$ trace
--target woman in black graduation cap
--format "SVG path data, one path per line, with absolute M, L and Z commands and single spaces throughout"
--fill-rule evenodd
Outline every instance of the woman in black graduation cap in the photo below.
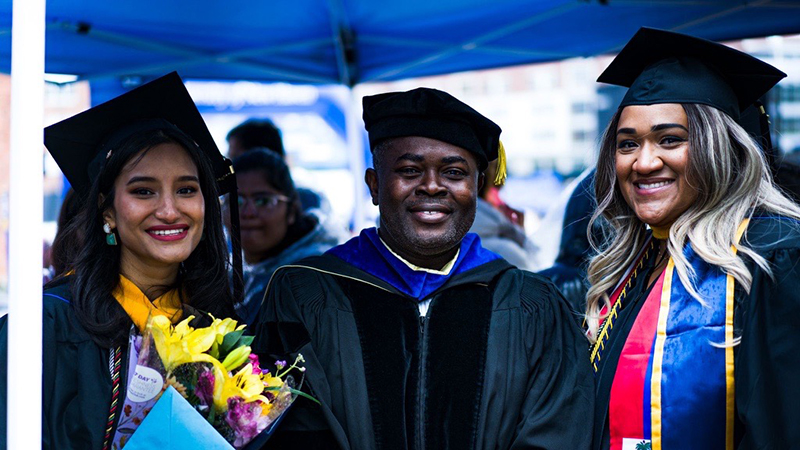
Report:
M 786 75 L 773 67 L 727 46 L 675 33 L 643 28 L 637 33 L 597 81 L 630 87 L 605 133 L 597 165 L 596 188 L 598 208 L 591 220 L 606 219 L 613 231 L 589 266 L 586 325 L 593 344 L 591 354 L 597 385 L 594 449 L 684 449 L 791 448 L 800 443 L 800 383 L 795 382 L 800 366 L 800 340 L 795 336 L 800 310 L 800 209 L 775 187 L 762 151 L 737 121 L 741 110 L 749 106 Z
M 136 361 L 128 339 L 142 332 L 150 315 L 166 315 L 174 322 L 192 315 L 210 323 L 206 311 L 218 317 L 234 317 L 233 302 L 227 275 L 227 255 L 218 200 L 218 179 L 230 171 L 228 162 L 220 154 L 178 75 L 173 73 L 46 129 L 44 142 L 77 192 L 88 200 L 72 225 L 80 228 L 84 245 L 66 274 L 46 286 L 43 301 L 43 388 L 42 443 L 44 449 L 104 449 L 114 447 L 116 426 L 122 414 L 127 382 Z M 6 380 L 4 371 L 0 383 L 0 444 L 4 444 L 6 433 Z M 0 321 L 0 359 L 5 361 L 7 354 L 6 318 Z M 230 183 L 223 179 L 219 190 L 230 190 Z

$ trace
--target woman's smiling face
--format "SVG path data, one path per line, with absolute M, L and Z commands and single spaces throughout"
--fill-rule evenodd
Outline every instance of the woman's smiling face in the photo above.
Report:
M 617 180 L 621 193 L 638 218 L 651 226 L 668 227 L 693 204 L 698 194 L 687 178 L 690 151 L 688 121 L 687 116 L 681 104 L 656 104 L 652 105 L 633 105 L 625 107 L 621 114 L 617 130 L 615 161 Z
M 203 232 L 205 207 L 203 194 L 200 189 L 198 170 L 188 153 L 179 145 L 172 142 L 155 146 L 145 153 L 139 153 L 128 162 L 115 181 L 113 207 L 104 213 L 104 220 L 118 232 L 121 247 L 120 266 L 122 273 L 129 277 L 144 267 L 153 268 L 163 267 L 168 270 L 177 270 L 181 262 L 185 261 L 198 245 Z

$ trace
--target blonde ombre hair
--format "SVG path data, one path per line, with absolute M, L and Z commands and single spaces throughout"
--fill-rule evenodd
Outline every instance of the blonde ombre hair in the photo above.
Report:
M 671 225 L 667 247 L 680 280 L 690 294 L 702 304 L 703 300 L 694 288 L 696 275 L 683 254 L 684 243 L 691 242 L 695 252 L 706 262 L 720 267 L 729 274 L 749 293 L 753 276 L 744 263 L 743 256 L 747 256 L 771 276 L 771 270 L 766 260 L 747 246 L 745 238 L 736 246 L 738 254 L 732 252 L 737 228 L 744 219 L 759 211 L 800 219 L 800 208 L 784 195 L 774 184 L 764 155 L 745 130 L 726 114 L 713 107 L 699 104 L 682 104 L 689 123 L 689 157 L 686 179 L 698 192 L 697 200 Z M 605 242 L 595 242 L 590 233 L 589 238 L 596 253 L 588 266 L 588 277 L 591 287 L 588 292 L 586 314 L 590 340 L 596 340 L 602 308 L 609 304 L 608 292 L 618 283 L 648 236 L 646 224 L 638 219 L 623 197 L 617 182 L 615 166 L 616 133 L 622 109 L 620 107 L 604 133 L 598 158 L 595 187 L 598 206 L 590 221 L 590 227 L 599 220 L 607 221 Z

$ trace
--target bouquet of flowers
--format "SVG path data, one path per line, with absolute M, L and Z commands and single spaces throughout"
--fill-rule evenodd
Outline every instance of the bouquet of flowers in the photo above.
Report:
M 295 369 L 302 373 L 305 369 L 298 365 L 304 361 L 300 354 L 291 366 L 284 361 L 276 361 L 277 373 L 261 369 L 257 355 L 251 353 L 252 337 L 244 335 L 244 326 L 231 319 L 213 319 L 211 326 L 194 329 L 189 324 L 195 316 L 189 317 L 174 326 L 166 316 L 150 317 L 146 331 L 142 337 L 132 337 L 129 344 L 131 364 L 127 391 L 111 449 L 147 448 L 164 441 L 167 433 L 178 434 L 167 438 L 172 441 L 186 439 L 194 441 L 204 448 L 243 448 L 260 435 L 269 435 L 298 394 L 317 401 L 294 387 L 294 379 L 288 374 Z M 192 442 L 185 442 L 187 449 L 192 447 Z M 186 430 L 185 436 L 178 431 L 182 429 Z

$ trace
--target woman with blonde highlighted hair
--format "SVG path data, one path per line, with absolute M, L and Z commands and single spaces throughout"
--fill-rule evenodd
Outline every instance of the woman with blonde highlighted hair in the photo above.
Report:
M 800 341 L 794 337 L 794 326 L 800 316 L 800 209 L 774 185 L 764 155 L 750 135 L 736 121 L 742 112 L 786 75 L 773 67 L 727 46 L 676 33 L 642 27 L 597 81 L 630 87 L 604 135 L 598 159 L 595 190 L 599 205 L 591 221 L 604 220 L 609 232 L 589 266 L 586 323 L 596 381 L 596 420 L 593 432 L 595 449 L 701 449 L 788 448 L 800 441 L 800 410 L 794 407 L 800 399 L 800 385 L 792 380 L 800 368 Z

